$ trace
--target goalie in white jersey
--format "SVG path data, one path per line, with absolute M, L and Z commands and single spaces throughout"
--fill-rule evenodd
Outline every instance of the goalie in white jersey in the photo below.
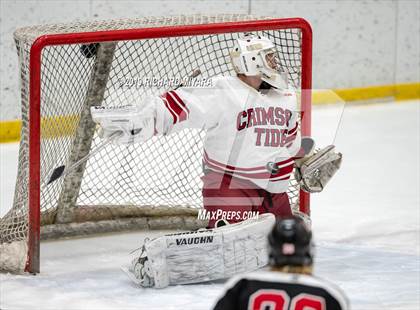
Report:
M 277 216 L 286 216 L 292 214 L 287 193 L 288 183 L 294 167 L 294 157 L 300 148 L 297 101 L 296 92 L 287 82 L 287 72 L 283 70 L 274 44 L 267 38 L 247 34 L 244 38 L 238 40 L 231 54 L 231 60 L 237 76 L 228 77 L 222 76 L 212 78 L 212 86 L 203 88 L 182 87 L 165 93 L 158 97 L 146 97 L 136 106 L 108 109 L 100 107 L 92 109 L 93 119 L 101 124 L 103 137 L 109 137 L 117 131 L 123 131 L 121 135 L 113 141 L 117 143 L 127 143 L 142 142 L 156 135 L 167 135 L 185 128 L 198 128 L 207 130 L 204 145 L 204 166 L 203 187 L 204 207 L 210 220 L 207 227 L 213 227 L 218 219 L 217 210 L 225 211 L 222 216 L 230 223 L 238 222 L 244 219 L 249 212 L 272 213 Z M 267 164 L 275 162 L 277 166 L 275 172 L 267 170 Z
M 167 135 L 186 128 L 197 128 L 206 130 L 204 148 L 203 205 L 209 216 L 208 229 L 176 234 L 168 234 L 145 242 L 140 255 L 135 257 L 130 267 L 126 271 L 133 280 L 140 285 L 161 288 L 169 285 L 201 282 L 229 277 L 234 274 L 257 269 L 267 264 L 267 254 L 266 237 L 274 222 L 274 218 L 292 215 L 287 191 L 289 180 L 295 164 L 299 183 L 307 191 L 320 191 L 338 168 L 342 155 L 332 154 L 332 146 L 310 157 L 294 162 L 296 155 L 301 153 L 296 90 L 287 83 L 287 72 L 282 69 L 276 48 L 267 38 L 252 35 L 248 35 L 236 42 L 231 58 L 237 77 L 213 77 L 211 87 L 201 88 L 179 87 L 156 97 L 142 98 L 138 105 L 114 108 L 96 107 L 91 108 L 93 120 L 101 125 L 103 137 L 120 144 L 143 142 L 155 135 Z M 256 219 L 245 220 L 249 212 L 267 213 Z M 212 229 L 221 218 L 232 225 Z

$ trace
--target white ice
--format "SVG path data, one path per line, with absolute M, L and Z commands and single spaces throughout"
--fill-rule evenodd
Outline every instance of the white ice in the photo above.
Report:
M 389 103 L 342 107 L 338 106 L 315 108 L 313 114 L 314 137 L 321 146 L 335 141 L 338 150 L 344 154 L 342 168 L 322 194 L 312 196 L 312 214 L 314 235 L 317 245 L 315 274 L 339 285 L 348 295 L 353 309 L 420 309 L 420 258 L 419 137 L 419 101 L 399 103 Z M 129 251 L 140 244 L 145 236 L 157 236 L 163 231 L 111 235 L 58 241 L 43 242 L 41 246 L 42 273 L 36 276 L 0 275 L 0 309 L 209 309 L 222 290 L 223 282 L 171 287 L 159 290 L 136 288 L 119 269 L 120 265 L 126 264 Z M 18 145 L 14 144 L 0 145 L 1 166 L 1 214 L 11 205 L 16 172 Z

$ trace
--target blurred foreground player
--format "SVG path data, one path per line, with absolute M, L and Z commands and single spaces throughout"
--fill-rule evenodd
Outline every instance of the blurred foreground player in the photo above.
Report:
M 233 310 L 237 309 L 258 310 L 274 309 L 279 310 L 340 310 L 349 309 L 348 302 L 345 296 L 338 287 L 316 277 L 312 276 L 313 256 L 313 247 L 311 233 L 301 219 L 294 217 L 277 221 L 269 236 L 269 264 L 272 270 L 252 273 L 242 277 L 237 277 L 228 282 L 223 296 L 215 305 L 214 310 Z

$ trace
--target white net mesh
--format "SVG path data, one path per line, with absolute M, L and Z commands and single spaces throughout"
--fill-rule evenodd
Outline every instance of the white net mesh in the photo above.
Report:
M 69 44 L 45 47 L 42 53 L 41 76 L 41 183 L 49 177 L 53 169 L 61 165 L 68 166 L 96 147 L 99 142 L 90 119 L 84 115 L 87 107 L 93 104 L 108 106 L 117 106 L 135 103 L 146 94 L 160 95 L 167 87 L 152 87 L 134 84 L 139 80 L 146 78 L 166 79 L 187 77 L 195 69 L 200 68 L 202 78 L 234 74 L 229 59 L 229 52 L 235 40 L 244 33 L 230 33 L 226 27 L 226 33 L 211 35 L 201 35 L 112 42 L 91 45 Z M 118 146 L 110 145 L 89 159 L 86 165 L 81 165 L 77 170 L 49 185 L 41 185 L 41 223 L 48 224 L 106 220 L 148 216 L 159 214 L 159 210 L 165 210 L 162 216 L 179 215 L 176 210 L 184 210 L 184 214 L 190 215 L 202 205 L 201 187 L 203 130 L 185 130 L 169 136 L 156 137 L 141 145 Z M 80 32 L 222 22 L 256 19 L 250 16 L 235 15 L 197 16 L 157 18 L 30 27 L 18 30 L 15 35 L 20 60 L 22 96 L 22 131 L 19 158 L 19 170 L 13 207 L 0 222 L 1 243 L 26 240 L 28 228 L 28 185 L 30 181 L 28 171 L 29 141 L 29 62 L 30 48 L 34 40 L 42 34 Z M 300 29 L 287 29 L 255 32 L 272 40 L 278 48 L 282 66 L 288 69 L 290 81 L 299 89 L 301 80 L 301 34 Z M 293 207 L 297 209 L 299 188 L 292 179 L 289 194 Z

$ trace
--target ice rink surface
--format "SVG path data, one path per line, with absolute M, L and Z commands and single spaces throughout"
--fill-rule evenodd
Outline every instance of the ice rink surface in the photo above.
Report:
M 312 196 L 312 215 L 314 236 L 317 245 L 316 254 L 315 274 L 338 285 L 347 293 L 353 309 L 367 310 L 374 309 L 397 309 L 418 310 L 420 306 L 420 232 L 419 163 L 420 101 L 411 102 L 372 104 L 367 105 L 318 107 L 313 110 L 313 136 L 320 147 L 334 142 L 343 155 L 343 166 L 322 194 Z M 41 274 L 36 276 L 0 275 L 0 309 L 210 309 L 223 288 L 223 282 L 171 287 L 159 290 L 136 288 L 120 270 L 120 266 L 128 263 L 128 253 L 139 246 L 144 238 L 156 236 L 163 233 L 162 231 L 109 235 L 97 237 L 45 242 L 41 243 Z M 18 144 L 4 144 L 0 146 L 1 166 L 1 182 L 0 205 L 2 214 L 10 207 L 16 175 Z

